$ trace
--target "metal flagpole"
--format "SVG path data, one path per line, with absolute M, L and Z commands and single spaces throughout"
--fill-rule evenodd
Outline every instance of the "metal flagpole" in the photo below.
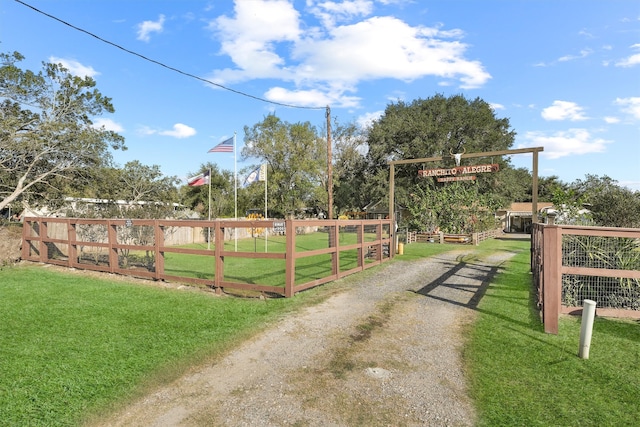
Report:
M 209 168 L 209 172 L 208 181 L 209 181 L 208 186 L 208 220 L 210 223 L 211 219 L 211 168 Z M 210 244 L 211 238 L 210 231 L 210 225 L 209 223 L 208 230 L 208 239 L 207 237 L 208 243 L 208 250 L 210 250 Z
M 236 132 L 234 131 L 233 143 L 234 145 L 234 197 L 235 213 L 235 217 L 236 223 L 238 219 L 237 204 L 237 165 L 236 142 Z M 238 233 L 238 227 L 234 228 L 235 246 L 235 250 L 237 253 L 238 245 L 237 239 Z
M 267 164 L 262 164 L 261 167 L 261 173 L 263 168 L 264 170 L 264 175 L 260 174 L 259 177 L 263 177 L 264 178 L 265 186 L 265 194 L 264 201 L 265 199 L 264 213 L 264 217 L 266 221 L 268 218 L 267 192 Z M 265 253 L 268 252 L 268 241 L 266 228 L 265 230 Z

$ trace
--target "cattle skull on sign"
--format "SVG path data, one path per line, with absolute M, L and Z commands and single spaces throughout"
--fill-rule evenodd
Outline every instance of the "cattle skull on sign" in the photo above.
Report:
M 456 165 L 457 168 L 458 166 L 459 168 L 462 155 L 466 152 L 466 148 L 463 147 L 463 152 L 454 154 L 450 148 L 450 153 L 452 157 L 453 158 L 454 158 Z

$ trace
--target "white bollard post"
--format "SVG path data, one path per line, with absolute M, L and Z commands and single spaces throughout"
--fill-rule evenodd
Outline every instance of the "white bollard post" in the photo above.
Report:
M 591 300 L 585 299 L 583 302 L 583 308 L 581 324 L 580 343 L 578 356 L 583 359 L 588 359 L 594 321 L 595 315 L 596 302 Z

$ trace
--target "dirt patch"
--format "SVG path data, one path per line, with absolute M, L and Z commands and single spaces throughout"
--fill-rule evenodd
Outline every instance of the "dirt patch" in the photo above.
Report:
M 0 267 L 13 264 L 19 261 L 21 256 L 22 227 L 18 225 L 0 225 Z
M 374 272 L 352 282 L 347 289 L 322 303 L 286 317 L 265 332 L 244 343 L 217 362 L 195 367 L 184 376 L 131 403 L 114 415 L 94 424 L 104 426 L 348 426 L 354 425 L 381 426 L 472 426 L 475 421 L 475 412 L 468 395 L 461 359 L 465 329 L 475 318 L 475 307 L 500 265 L 513 254 L 501 253 L 484 260 L 474 258 L 469 264 L 462 259 L 474 250 L 467 249 L 409 263 L 400 261 L 386 264 Z

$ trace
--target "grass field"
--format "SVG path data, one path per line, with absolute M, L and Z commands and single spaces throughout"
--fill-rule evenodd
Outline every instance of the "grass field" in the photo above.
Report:
M 149 388 L 178 376 L 191 364 L 214 359 L 231 346 L 264 328 L 284 314 L 320 301 L 355 280 L 375 274 L 376 268 L 300 294 L 290 299 L 258 299 L 218 297 L 202 292 L 168 289 L 116 280 L 106 280 L 79 273 L 62 273 L 37 265 L 0 269 L 0 426 L 47 426 L 78 425 L 86 416 L 117 407 L 118 403 L 139 395 Z M 589 360 L 577 359 L 579 319 L 562 318 L 559 336 L 545 335 L 532 302 L 528 242 L 494 240 L 474 248 L 479 258 L 500 249 L 517 253 L 490 286 L 478 309 L 480 319 L 469 331 L 470 342 L 464 350 L 473 397 L 481 414 L 480 425 L 501 425 L 634 425 L 640 417 L 640 323 L 597 319 Z M 454 245 L 415 244 L 405 246 L 405 253 L 397 262 L 407 262 L 461 247 Z
M 479 426 L 637 426 L 640 419 L 640 322 L 597 318 L 594 327 L 589 360 L 577 358 L 580 330 L 580 317 L 561 317 L 559 335 L 544 334 L 538 311 L 534 309 L 529 268 L 529 251 L 526 243 L 526 250 L 515 256 L 490 286 L 479 306 L 480 318 L 470 332 L 471 340 L 464 351 L 469 370 L 472 394 L 481 415 Z
M 284 287 L 285 279 L 285 261 L 278 259 L 266 259 L 238 258 L 229 255 L 225 260 L 225 273 L 223 278 L 227 281 Z M 171 275 L 214 280 L 215 264 L 214 258 L 204 255 L 196 255 L 166 252 L 165 257 L 165 273 Z M 295 284 L 302 284 L 331 275 L 332 268 L 331 255 L 325 254 L 296 259 L 296 269 Z M 236 248 L 240 252 L 265 252 L 274 253 L 285 253 L 286 240 L 284 236 L 270 236 L 266 245 L 263 237 L 244 239 L 236 241 L 225 241 L 225 250 L 233 252 Z M 296 236 L 296 252 L 310 251 L 329 247 L 329 237 L 327 233 L 318 232 Z M 340 271 L 344 272 L 357 267 L 357 250 L 340 250 Z M 355 244 L 357 240 L 355 233 L 341 233 L 339 237 L 341 245 Z M 188 245 L 183 247 L 204 250 L 208 248 L 206 243 Z M 371 234 L 365 234 L 365 241 L 373 241 L 376 237 Z M 372 262 L 369 258 L 364 262 Z
M 190 364 L 219 354 L 235 342 L 258 330 L 281 314 L 308 302 L 316 294 L 309 292 L 299 298 L 265 300 L 217 297 L 205 293 L 173 290 L 56 272 L 41 267 L 27 266 L 0 270 L 0 424 L 4 426 L 42 425 L 49 426 L 78 424 L 84 414 L 107 407 L 120 399 L 126 399 L 142 387 L 173 377 Z

